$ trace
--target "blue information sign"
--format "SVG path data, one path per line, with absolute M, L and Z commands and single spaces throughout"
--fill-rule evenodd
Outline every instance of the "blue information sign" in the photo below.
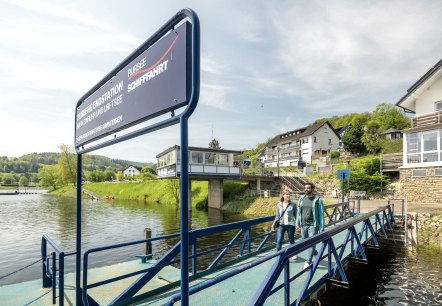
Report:
M 337 175 L 338 179 L 349 179 L 350 177 L 350 170 L 348 169 L 344 169 L 346 170 L 339 170 L 337 171 Z
M 187 21 L 172 31 L 171 31 L 124 66 L 103 85 L 97 90 L 89 95 L 77 106 L 76 113 L 75 145 L 79 146 L 134 125 L 148 119 L 160 115 L 188 104 L 189 93 L 188 88 L 188 66 L 190 28 L 189 23 Z

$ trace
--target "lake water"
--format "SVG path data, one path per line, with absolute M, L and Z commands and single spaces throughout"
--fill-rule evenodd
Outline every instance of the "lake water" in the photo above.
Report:
M 47 234 L 65 253 L 75 251 L 76 227 L 76 199 L 62 198 L 42 194 L 38 195 L 0 195 L 0 277 L 40 259 L 41 240 L 42 234 Z M 82 217 L 82 252 L 90 248 L 143 239 L 144 228 L 152 228 L 152 237 L 179 232 L 179 211 L 178 206 L 132 201 L 117 201 L 109 202 L 101 201 L 83 200 Z M 191 222 L 190 227 L 194 229 L 242 220 L 246 218 L 241 215 L 225 215 L 219 210 L 200 211 L 195 209 L 191 214 Z M 91 266 L 102 266 L 136 259 L 134 255 L 142 254 L 142 244 L 128 248 L 124 248 L 110 254 L 105 252 L 92 256 Z M 23 271 L 0 280 L 0 286 L 41 277 L 41 264 L 39 263 Z M 163 243 L 153 243 L 154 253 L 159 254 L 175 243 L 176 239 L 168 244 Z M 66 261 L 66 268 L 68 272 L 75 270 L 75 256 L 69 256 Z
M 383 248 L 379 250 L 367 250 L 369 265 L 353 265 L 347 273 L 351 289 L 332 288 L 321 299 L 321 305 L 442 305 L 442 255 L 438 252 L 431 252 L 423 250 L 412 252 L 402 249 Z M 5 275 L 39 259 L 42 234 L 47 234 L 66 252 L 75 250 L 76 221 L 75 212 L 76 200 L 43 195 L 0 195 L 0 278 Z M 129 201 L 121 201 L 107 202 L 84 200 L 82 215 L 82 232 L 83 251 L 89 248 L 142 239 L 144 228 L 151 228 L 154 236 L 179 232 L 179 209 L 175 206 Z M 239 215 L 227 215 L 217 210 L 203 211 L 194 210 L 191 215 L 191 228 L 193 229 L 242 220 L 247 217 Z M 92 266 L 100 266 L 135 259 L 134 254 L 141 254 L 142 246 L 138 245 L 131 248 L 123 249 L 111 255 L 104 253 L 93 257 Z M 41 277 L 41 262 L 25 270 L 0 280 L 0 286 Z M 154 253 L 162 253 L 173 244 L 157 243 L 153 245 Z M 75 257 L 71 256 L 67 258 L 66 267 L 68 272 L 74 270 Z M 205 243 L 212 244 L 209 238 Z

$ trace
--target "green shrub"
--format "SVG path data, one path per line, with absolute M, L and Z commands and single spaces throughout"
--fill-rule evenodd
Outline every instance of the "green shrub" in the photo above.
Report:
M 382 151 L 383 154 L 398 153 L 402 153 L 403 151 L 403 139 L 394 139 L 396 140 L 391 140 L 384 142 L 384 145 Z
M 340 155 L 339 151 L 334 150 L 330 152 L 330 158 L 335 159 L 340 157 Z

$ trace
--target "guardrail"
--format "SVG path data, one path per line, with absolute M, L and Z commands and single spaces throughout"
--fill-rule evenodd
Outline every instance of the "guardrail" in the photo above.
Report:
M 59 294 L 58 297 L 60 306 L 64 306 L 64 281 L 65 271 L 64 267 L 65 257 L 77 254 L 74 252 L 65 254 L 57 244 L 50 239 L 48 235 L 42 235 L 41 247 L 42 269 L 42 274 L 43 288 L 52 287 L 52 304 L 56 304 L 56 288 L 58 283 Z M 53 251 L 50 256 L 48 256 L 47 249 L 48 244 L 52 247 Z M 57 279 L 57 270 L 59 274 Z
M 191 274 L 190 279 L 194 279 L 223 268 L 234 263 L 238 262 L 264 251 L 274 248 L 274 244 L 266 245 L 274 232 L 271 231 L 253 236 L 252 235 L 254 225 L 262 229 L 262 224 L 274 221 L 274 216 L 259 218 L 194 230 L 189 232 L 189 239 L 191 251 L 189 258 L 191 261 Z M 137 275 L 142 274 L 135 283 L 134 283 L 113 300 L 110 305 L 115 304 L 124 303 L 128 301 L 134 302 L 171 289 L 180 285 L 178 280 L 151 292 L 140 294 L 134 297 L 140 289 L 159 273 L 166 266 L 178 264 L 180 260 L 173 260 L 175 256 L 179 254 L 181 241 L 179 241 L 171 248 L 151 267 L 91 284 L 88 283 L 88 273 L 89 259 L 92 254 L 113 249 L 115 249 L 167 239 L 178 238 L 180 234 L 173 234 L 163 236 L 108 246 L 90 249 L 85 252 L 83 256 L 83 283 L 82 287 L 83 301 L 84 305 L 89 305 L 87 290 L 91 289 Z M 198 240 L 212 235 L 237 230 L 227 244 L 217 245 L 204 250 L 198 249 Z M 335 209 L 332 213 L 324 214 L 329 218 L 325 221 L 333 220 L 337 220 L 338 216 L 342 217 L 351 215 L 355 212 L 350 210 L 350 205 L 344 205 L 344 213 L 334 208 L 338 205 L 342 206 L 342 204 L 334 204 L 336 205 L 324 206 L 325 210 L 330 209 Z M 198 262 L 200 258 L 208 255 L 216 255 L 203 271 L 198 271 Z M 229 261 L 222 263 L 221 262 L 226 256 L 228 252 L 232 251 L 237 252 L 235 257 L 232 253 Z
M 268 261 L 276 259 L 267 275 L 265 277 L 263 282 L 250 301 L 250 305 L 263 305 L 267 298 L 282 289 L 284 290 L 285 305 L 300 305 L 301 301 L 317 288 L 320 284 L 317 283 L 310 287 L 309 286 L 317 269 L 319 262 L 324 259 L 328 259 L 328 265 L 327 280 L 349 286 L 342 263 L 345 258 L 342 258 L 347 245 L 350 241 L 352 247 L 350 256 L 355 259 L 358 255 L 362 258 L 358 260 L 367 261 L 364 250 L 362 246 L 365 234 L 365 245 L 371 240 L 374 246 L 379 246 L 376 236 L 378 225 L 384 237 L 387 235 L 383 225 L 386 225 L 391 228 L 391 223 L 394 222 L 394 217 L 389 205 L 376 209 L 368 214 L 361 216 L 307 239 L 299 241 L 286 248 L 249 263 L 245 264 L 211 279 L 190 288 L 189 292 L 189 296 L 215 285 L 240 273 L 264 263 Z M 289 258 L 316 245 L 321 243 L 321 248 L 312 265 L 291 277 L 289 271 Z M 294 302 L 290 302 L 290 283 L 308 271 L 308 275 L 297 298 Z M 344 231 L 348 231 L 342 244 L 336 247 L 332 238 L 337 234 Z M 166 305 L 173 305 L 181 299 L 181 294 L 174 294 Z M 274 287 L 275 283 L 280 277 L 284 272 L 284 282 Z M 355 225 L 362 222 L 363 225 L 359 233 L 356 232 Z M 371 221 L 371 217 L 374 217 L 376 232 Z M 333 279 L 338 274 L 342 281 Z M 378 215 L 382 212 L 382 218 Z
M 417 116 L 411 119 L 412 127 L 412 128 L 429 126 L 437 124 L 442 123 L 442 111 L 437 111 L 439 112 L 436 112 L 419 116 Z

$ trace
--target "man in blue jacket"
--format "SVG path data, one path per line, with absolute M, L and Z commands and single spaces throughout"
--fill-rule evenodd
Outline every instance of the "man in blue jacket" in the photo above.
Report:
M 296 222 L 296 226 L 299 226 L 301 229 L 301 234 L 303 239 L 310 237 L 316 234 L 324 229 L 324 206 L 323 201 L 318 195 L 314 194 L 315 185 L 311 183 L 306 183 L 304 186 L 304 190 L 305 194 L 299 198 L 297 215 Z M 313 257 L 317 255 L 316 246 L 314 246 L 309 250 L 306 263 L 304 265 L 304 269 L 308 267 L 312 263 Z

